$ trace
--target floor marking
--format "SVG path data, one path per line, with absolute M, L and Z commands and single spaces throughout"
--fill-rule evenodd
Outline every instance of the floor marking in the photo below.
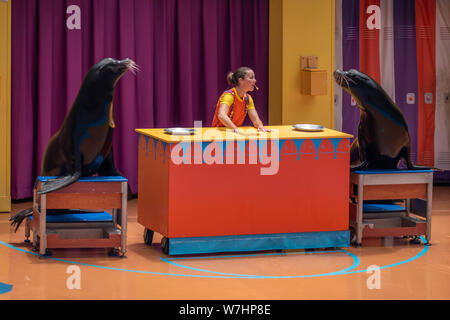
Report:
M 0 281 L 0 294 L 4 294 L 9 292 L 11 291 L 13 286 L 5 283 L 1 283 Z
M 358 257 L 347 251 L 343 250 L 335 250 L 331 251 L 325 251 L 303 252 L 291 252 L 281 253 L 261 254 L 257 254 L 237 256 L 229 256 L 207 257 L 210 258 L 223 258 L 238 257 L 261 256 L 286 255 L 291 254 L 321 253 L 345 253 L 349 255 L 353 258 L 353 264 L 349 267 L 335 272 L 319 274 L 307 275 L 283 276 L 270 276 L 252 275 L 238 274 L 218 272 L 202 269 L 190 267 L 172 261 L 175 260 L 186 260 L 191 258 L 166 258 L 160 257 L 161 260 L 168 263 L 179 267 L 202 272 L 218 274 L 238 277 L 243 278 L 271 279 L 282 278 L 296 278 L 315 277 L 333 275 L 341 274 L 342 273 L 355 268 L 359 265 L 360 262 Z M 199 257 L 194 257 L 194 259 L 199 259 Z
M 333 252 L 329 251 L 294 252 L 262 254 L 248 255 L 223 256 L 211 257 L 174 258 L 159 258 L 163 261 L 184 268 L 207 273 L 213 273 L 219 275 L 198 275 L 190 274 L 168 273 L 127 269 L 109 267 L 84 263 L 49 257 L 44 257 L 47 259 L 72 264 L 97 268 L 116 271 L 121 271 L 144 274 L 187 277 L 204 278 L 217 278 L 240 279 L 271 279 L 294 278 L 300 278 L 315 277 L 339 275 L 344 275 L 371 271 L 373 270 L 390 268 L 410 262 L 423 256 L 429 249 L 427 242 L 422 235 L 421 239 L 424 245 L 421 251 L 413 257 L 406 260 L 373 269 L 353 270 L 355 268 L 359 265 L 360 261 L 358 257 L 352 253 L 342 249 L 334 252 L 342 252 L 351 256 L 354 262 L 351 266 L 345 269 L 335 272 L 311 275 L 283 276 L 264 276 L 256 275 L 230 274 L 192 268 L 173 262 L 173 260 L 192 259 L 217 258 L 230 257 L 260 256 L 293 254 Z M 15 250 L 25 253 L 31 254 L 40 257 L 39 253 L 34 252 L 22 249 L 1 241 L 0 244 Z

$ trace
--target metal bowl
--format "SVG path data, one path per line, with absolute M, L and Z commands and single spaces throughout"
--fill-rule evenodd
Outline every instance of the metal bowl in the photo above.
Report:
M 324 127 L 320 125 L 310 124 L 295 124 L 293 126 L 295 130 L 311 132 L 316 132 L 325 130 L 324 129 Z
M 168 128 L 164 130 L 165 133 L 175 135 L 190 135 L 195 134 L 196 129 L 184 128 L 177 127 L 175 128 Z

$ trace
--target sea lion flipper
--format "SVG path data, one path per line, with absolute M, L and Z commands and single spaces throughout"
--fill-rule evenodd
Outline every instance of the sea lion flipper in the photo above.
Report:
M 63 176 L 53 179 L 48 180 L 42 183 L 41 189 L 38 192 L 38 194 L 43 194 L 51 192 L 60 189 L 73 183 L 77 181 L 81 176 L 81 172 L 75 172 L 74 174 L 70 175 Z
M 410 148 L 409 146 L 402 148 L 401 155 L 405 160 L 408 170 L 424 170 L 431 169 L 430 167 L 414 164 L 411 160 L 410 152 Z
M 28 208 L 12 216 L 12 217 L 8 220 L 13 222 L 11 222 L 11 226 L 16 226 L 14 232 L 16 232 L 24 219 L 27 217 L 32 215 L 32 208 Z
M 430 169 L 432 168 L 420 165 L 414 164 L 409 157 L 405 158 L 406 162 L 406 163 L 408 170 L 423 170 Z
M 350 170 L 352 171 L 361 170 L 367 167 L 368 164 L 366 160 L 366 156 L 364 152 L 364 147 L 366 144 L 364 140 L 362 138 L 361 140 L 357 137 L 353 142 L 351 145 L 350 156 Z
M 360 159 L 358 138 L 354 138 L 356 139 L 352 142 L 350 149 L 350 162 L 351 164 L 358 163 L 360 162 L 359 158 Z
M 112 149 L 110 153 L 108 156 L 103 162 L 98 171 L 98 175 L 101 176 L 123 176 L 123 174 L 115 168 L 114 163 L 113 154 Z M 130 186 L 128 182 L 127 185 L 127 189 L 128 199 L 132 199 L 132 191 Z
M 418 165 L 417 165 L 410 163 L 412 164 L 408 165 L 407 164 L 408 170 L 425 170 L 432 169 L 432 168 L 424 166 Z
M 124 176 L 115 168 L 114 164 L 113 153 L 112 148 L 109 154 L 103 162 L 98 170 L 98 175 L 101 176 Z
M 351 164 L 350 166 L 350 170 L 353 171 L 361 170 L 366 168 L 367 166 L 367 162 L 365 161 L 358 163 L 354 165 Z
M 351 145 L 350 154 L 350 170 L 353 171 L 361 169 L 366 165 L 365 163 L 361 162 L 360 157 L 360 151 L 359 147 L 358 138 L 356 138 Z

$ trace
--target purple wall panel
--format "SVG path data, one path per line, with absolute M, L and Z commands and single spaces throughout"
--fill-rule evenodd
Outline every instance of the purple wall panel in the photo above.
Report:
M 411 152 L 413 163 L 417 158 L 417 138 L 418 96 L 417 69 L 415 18 L 415 4 L 414 0 L 394 0 L 394 57 L 396 102 L 404 114 L 408 125 L 411 138 Z

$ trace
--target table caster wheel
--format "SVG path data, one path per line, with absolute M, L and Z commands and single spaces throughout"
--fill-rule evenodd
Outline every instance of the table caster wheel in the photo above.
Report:
M 46 249 L 45 254 L 40 254 L 39 257 L 40 259 L 50 257 L 52 256 L 52 251 L 48 249 Z
M 421 241 L 420 237 L 413 237 L 410 241 L 411 244 L 422 244 L 422 239 Z
M 115 249 L 112 249 L 108 251 L 108 256 L 112 257 L 116 257 L 119 256 L 119 250 Z
M 349 228 L 350 232 L 350 244 L 355 245 L 357 241 L 357 238 L 355 229 L 352 227 Z
M 167 254 L 168 256 L 169 252 L 169 239 L 165 237 L 163 237 L 161 241 L 161 246 L 163 253 Z
M 153 234 L 154 236 L 154 231 L 153 231 L 149 229 L 145 228 L 144 233 L 144 242 L 146 245 L 150 245 L 152 244 Z

